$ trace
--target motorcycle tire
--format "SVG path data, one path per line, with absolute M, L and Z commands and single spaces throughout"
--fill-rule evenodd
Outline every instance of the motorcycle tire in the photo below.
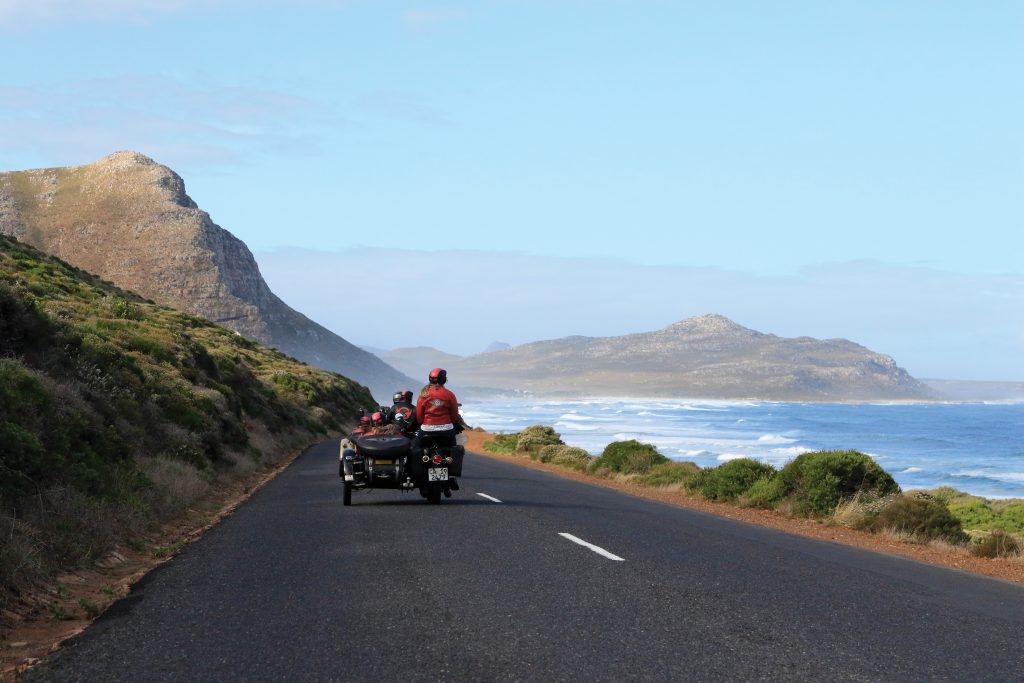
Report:
M 352 490 L 353 486 L 351 481 L 344 481 L 343 484 L 343 506 L 351 506 Z

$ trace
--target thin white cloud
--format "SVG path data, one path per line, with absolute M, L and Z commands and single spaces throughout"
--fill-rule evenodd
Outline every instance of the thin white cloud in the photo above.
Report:
M 380 89 L 366 94 L 356 99 L 352 104 L 357 112 L 376 118 L 383 118 L 409 121 L 424 127 L 437 129 L 450 128 L 455 125 L 454 121 L 441 109 L 432 105 L 426 96 L 406 90 L 396 89 Z
M 1020 351 L 1020 331 L 1024 325 L 1024 309 L 1018 304 L 1024 292 L 1024 273 L 997 276 L 960 274 L 931 269 L 868 262 L 829 264 L 808 268 L 794 276 L 760 276 L 745 272 L 679 267 L 646 267 L 618 261 L 539 257 L 525 254 L 461 251 L 427 252 L 365 248 L 329 253 L 306 250 L 283 250 L 256 254 L 262 270 L 274 291 L 290 304 L 354 342 L 382 348 L 427 345 L 462 354 L 478 351 L 494 340 L 519 343 L 571 335 L 608 336 L 658 329 L 686 317 L 711 312 L 723 314 L 752 329 L 788 337 L 846 338 L 891 356 L 915 376 L 964 379 L 1024 380 L 1024 356 Z M 422 283 L 437 283 L 444 300 L 430 299 L 431 320 L 440 306 L 445 324 L 414 324 L 417 315 L 369 316 L 359 314 L 378 292 L 418 292 Z M 338 263 L 344 263 L 345 281 L 362 285 L 349 289 L 349 297 L 322 297 L 324 283 L 337 281 Z M 400 305 L 417 312 L 417 302 Z
M 257 6 L 304 6 L 330 8 L 340 8 L 348 5 L 348 0 L 0 0 L 0 27 L 13 27 L 36 24 L 71 22 L 101 23 L 106 22 L 130 23 L 150 21 L 169 14 L 213 10 L 232 6 L 250 8 Z
M 46 22 L 81 21 L 98 22 L 114 20 L 123 21 L 138 21 L 161 15 L 194 8 L 222 5 L 225 0 L 4 0 L 0 5 L 0 25 Z
M 267 153 L 305 154 L 312 146 L 306 124 L 318 111 L 317 103 L 285 93 L 243 88 L 198 88 L 164 77 L 124 76 L 63 83 L 49 88 L 0 88 L 0 154 L 30 153 L 59 164 L 90 162 L 116 149 L 137 149 L 166 163 L 186 168 L 237 163 L 247 157 Z
M 408 9 L 402 12 L 401 16 L 403 23 L 416 27 L 421 27 L 448 22 L 460 19 L 465 17 L 465 12 L 457 9 L 444 7 L 437 7 L 433 8 L 422 8 Z

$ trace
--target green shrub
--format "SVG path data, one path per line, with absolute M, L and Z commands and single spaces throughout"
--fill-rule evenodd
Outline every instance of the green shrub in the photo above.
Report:
M 549 451 L 551 463 L 567 467 L 578 470 L 584 469 L 592 457 L 586 450 L 579 448 L 566 445 L 552 445 L 544 448 L 543 451 Z
M 550 445 L 559 445 L 563 443 L 559 435 L 552 427 L 539 425 L 535 425 L 526 428 L 521 432 L 515 450 L 523 452 L 539 450 L 545 446 Z
M 989 558 L 1004 557 L 1012 557 L 1020 554 L 1022 547 L 1020 541 L 1012 535 L 1000 529 L 994 529 L 978 542 L 971 545 L 971 553 L 976 556 Z
M 655 487 L 669 487 L 686 483 L 701 471 L 697 465 L 691 462 L 668 461 L 654 465 L 649 471 L 638 478 L 637 482 L 642 486 Z
M 958 503 L 949 505 L 950 512 L 961 521 L 963 529 L 978 529 L 982 530 L 991 528 L 996 516 L 985 501 L 973 501 L 966 503 Z
M 535 451 L 530 454 L 532 458 L 546 463 L 551 461 L 557 452 L 560 446 L 556 444 L 551 444 L 541 448 L 539 451 Z
M 498 434 L 494 435 L 494 439 L 485 441 L 481 446 L 486 450 L 496 453 L 512 453 L 516 451 L 516 446 L 519 439 L 519 433 L 513 433 L 511 434 Z
M 999 511 L 996 523 L 997 527 L 1007 532 L 1016 533 L 1024 533 L 1024 505 L 1016 504 L 1005 507 Z
M 94 619 L 99 616 L 101 610 L 95 602 L 87 598 L 83 597 L 78 600 L 79 607 L 82 607 L 85 612 L 88 619 Z
M 588 461 L 584 469 L 585 472 L 593 476 L 600 478 L 607 478 L 612 474 L 612 470 L 605 465 L 599 456 Z
M 878 514 L 868 527 L 873 531 L 878 532 L 888 530 L 910 534 L 920 539 L 933 539 L 940 538 L 953 543 L 963 542 L 968 537 L 964 533 L 959 519 L 952 515 L 948 507 L 940 501 L 930 498 L 903 495 L 896 498 Z
M 800 455 L 785 466 L 778 474 L 782 495 L 793 502 L 797 514 L 823 516 L 830 514 L 840 502 L 862 492 L 869 492 L 879 497 L 900 492 L 895 480 L 869 456 L 855 451 L 820 451 Z
M 597 460 L 599 464 L 593 467 L 598 468 L 604 467 L 613 472 L 643 474 L 649 472 L 654 466 L 662 463 L 669 462 L 668 458 L 658 452 L 654 446 L 633 440 L 609 443 Z
M 734 500 L 742 495 L 758 481 L 764 479 L 771 479 L 776 473 L 774 468 L 769 465 L 747 458 L 742 458 L 729 461 L 717 467 L 704 469 L 690 481 L 689 488 L 698 492 L 706 498 L 713 500 Z
M 785 498 L 784 484 L 779 476 L 759 478 L 742 494 L 742 503 L 748 506 L 769 509 L 773 508 Z
M 129 301 L 122 297 L 105 297 L 103 304 L 105 309 L 118 318 L 129 320 L 139 320 L 143 319 L 143 313 L 138 305 Z

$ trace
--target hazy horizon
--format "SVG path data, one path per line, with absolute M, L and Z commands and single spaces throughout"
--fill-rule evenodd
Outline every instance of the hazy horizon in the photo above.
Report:
M 8 0 L 0 5 L 0 54 L 12 65 L 0 86 L 0 170 L 85 164 L 122 148 L 137 150 L 181 173 L 192 198 L 254 251 L 269 284 L 285 301 L 355 343 L 384 347 L 428 345 L 463 355 L 496 340 L 517 343 L 576 334 L 606 336 L 654 330 L 695 314 L 718 312 L 747 327 L 784 336 L 843 337 L 890 356 L 917 377 L 1016 381 L 1024 379 L 1024 129 L 1024 98 L 1017 66 L 1024 62 L 1024 5 L 1007 1 L 966 6 L 929 3 L 704 3 L 540 0 L 424 3 L 390 0 Z M 399 286 L 411 293 L 400 315 L 373 315 Z

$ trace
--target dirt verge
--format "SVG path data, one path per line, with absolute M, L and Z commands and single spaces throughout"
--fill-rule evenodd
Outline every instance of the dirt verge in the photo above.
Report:
M 644 487 L 622 480 L 603 479 L 557 466 L 532 460 L 527 457 L 491 453 L 482 449 L 483 442 L 493 438 L 492 433 L 469 431 L 466 449 L 483 456 L 545 471 L 567 478 L 620 491 L 632 495 L 740 521 L 776 529 L 789 533 L 843 544 L 988 576 L 1024 585 L 1024 558 L 983 558 L 972 556 L 967 550 L 944 544 L 919 545 L 899 540 L 883 534 L 872 534 L 809 519 L 788 517 L 775 511 L 752 508 L 744 508 L 691 495 L 677 488 L 658 488 Z

